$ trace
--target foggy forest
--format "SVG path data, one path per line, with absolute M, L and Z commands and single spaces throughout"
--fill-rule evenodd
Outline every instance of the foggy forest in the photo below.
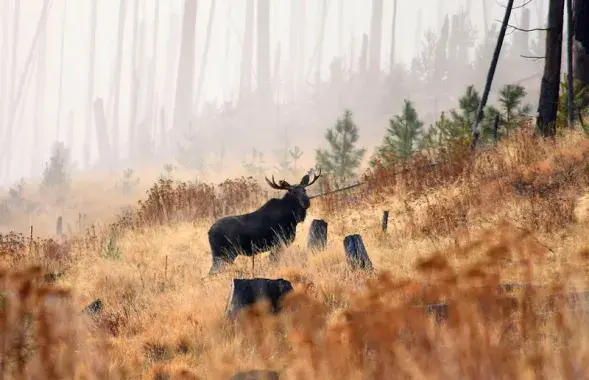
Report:
M 1 0 L 0 5 L 0 217 L 0 380 L 25 379 L 281 380 L 288 379 L 589 379 L 589 124 L 589 1 L 573 0 Z
M 402 1 L 380 1 L 373 6 L 355 1 L 303 1 L 294 3 L 207 1 L 125 1 L 115 2 L 52 0 L 34 2 L 25 3 L 6 1 L 1 4 L 3 16 L 1 86 L 2 90 L 2 184 L 8 186 L 23 178 L 39 178 L 56 142 L 68 150 L 76 171 L 88 172 L 106 170 L 111 173 L 148 166 L 176 165 L 196 171 L 221 165 L 237 168 L 260 152 L 269 163 L 284 161 L 294 146 L 304 152 L 300 161 L 312 166 L 313 151 L 322 146 L 324 133 L 346 108 L 352 111 L 361 130 L 359 143 L 369 148 L 380 141 L 389 118 L 401 110 L 405 98 L 413 102 L 427 128 L 437 120 L 441 112 L 454 107 L 467 84 L 482 92 L 505 6 L 495 1 L 438 0 L 433 7 Z M 500 87 L 506 84 L 523 84 L 527 90 L 525 101 L 536 107 L 542 66 L 543 44 L 543 31 L 520 32 L 512 28 L 508 31 L 489 98 L 496 105 Z M 513 11 L 512 24 L 523 29 L 543 28 L 548 1 L 536 1 Z

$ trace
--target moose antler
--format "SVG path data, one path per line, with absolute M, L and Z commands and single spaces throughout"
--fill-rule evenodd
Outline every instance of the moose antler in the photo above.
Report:
M 273 188 L 277 190 L 286 190 L 290 188 L 290 184 L 283 180 L 280 180 L 278 185 L 275 182 L 274 175 L 272 175 L 272 181 L 270 181 L 266 176 L 265 179 L 269 185 Z
M 319 173 L 317 174 L 314 173 L 314 169 L 312 168 L 309 172 L 309 173 L 305 175 L 301 181 L 301 185 L 305 187 L 307 187 L 313 184 L 321 175 L 321 168 L 319 168 Z M 309 183 L 309 178 L 311 174 L 314 176 L 313 181 L 312 179 Z

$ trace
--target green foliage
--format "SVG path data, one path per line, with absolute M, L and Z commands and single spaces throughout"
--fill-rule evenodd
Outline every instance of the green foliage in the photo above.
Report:
M 501 88 L 499 101 L 504 111 L 503 115 L 505 123 L 509 123 L 516 117 L 529 114 L 531 111 L 531 107 L 528 103 L 521 108 L 521 104 L 527 93 L 523 86 L 519 85 L 508 84 Z
M 121 251 L 116 242 L 116 239 L 111 235 L 109 235 L 106 240 L 106 242 L 102 249 L 101 256 L 106 259 L 116 260 L 120 259 L 121 255 Z
M 50 159 L 45 168 L 41 185 L 42 188 L 47 189 L 66 190 L 70 186 L 72 166 L 70 159 L 70 151 L 63 142 L 54 142 L 51 148 L 51 154 Z
M 439 146 L 450 142 L 468 143 L 471 141 L 472 134 L 471 129 L 476 117 L 476 113 L 478 109 L 481 100 L 479 95 L 474 86 L 470 85 L 466 88 L 465 93 L 459 99 L 459 106 L 458 110 L 450 109 L 448 118 L 444 111 L 435 125 L 430 127 L 425 137 L 425 146 L 430 147 Z
M 423 123 L 420 119 L 411 101 L 405 100 L 402 113 L 389 120 L 389 126 L 387 129 L 386 134 L 381 145 L 377 148 L 370 165 L 374 165 L 376 159 L 383 165 L 387 166 L 391 164 L 397 159 L 404 159 L 410 157 L 421 142 L 423 135 L 422 127 Z
M 355 177 L 355 171 L 360 165 L 361 160 L 366 152 L 365 148 L 356 148 L 355 146 L 359 138 L 358 128 L 352 119 L 352 112 L 346 109 L 342 118 L 339 118 L 334 126 L 326 131 L 325 137 L 329 144 L 329 150 L 319 149 L 316 150 L 316 162 L 322 169 L 324 173 L 333 175 L 335 177 L 336 185 L 343 185 L 348 181 Z
M 454 143 L 469 144 L 472 136 L 470 125 L 462 121 L 458 121 L 452 117 L 452 113 L 448 118 L 444 112 L 442 112 L 439 119 L 435 123 L 435 125 L 430 127 L 424 137 L 424 147 L 434 147 L 449 143 L 450 142 Z
M 557 112 L 557 128 L 562 128 L 567 126 L 568 114 L 568 85 L 565 73 L 561 82 L 558 107 Z M 581 81 L 575 78 L 574 77 L 573 86 L 573 94 L 575 114 L 575 119 L 578 119 L 579 112 L 580 113 L 586 112 L 589 107 L 585 107 L 584 109 L 580 109 L 584 101 L 589 95 L 589 91 L 587 87 L 583 86 Z M 585 133 L 589 135 L 589 126 L 583 125 L 582 127 Z

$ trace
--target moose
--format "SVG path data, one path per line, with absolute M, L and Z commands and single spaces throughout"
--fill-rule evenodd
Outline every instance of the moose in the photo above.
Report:
M 216 273 L 227 264 L 232 264 L 239 254 L 251 257 L 257 254 L 270 251 L 270 260 L 275 261 L 282 245 L 289 246 L 295 240 L 297 224 L 305 220 L 307 210 L 310 206 L 310 199 L 306 192 L 306 188 L 314 183 L 321 175 L 321 168 L 316 175 L 313 169 L 304 175 L 299 184 L 292 185 L 281 179 L 277 185 L 272 175 L 272 181 L 265 177 L 266 182 L 275 190 L 285 190 L 286 194 L 281 198 L 272 198 L 255 211 L 240 215 L 223 217 L 215 222 L 208 231 L 208 238 L 212 253 L 212 265 L 208 275 Z M 312 174 L 314 179 L 309 181 Z

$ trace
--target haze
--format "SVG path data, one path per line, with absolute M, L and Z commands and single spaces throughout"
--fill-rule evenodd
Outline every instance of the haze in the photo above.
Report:
M 50 154 L 51 144 L 58 139 L 72 150 L 72 160 L 78 163 L 78 169 L 88 171 L 99 167 L 99 154 L 93 115 L 90 140 L 91 150 L 89 166 L 84 164 L 84 148 L 88 110 L 88 88 L 91 0 L 48 0 L 47 28 L 40 38 L 46 40 L 46 53 L 41 60 L 38 45 L 31 49 L 45 0 L 21 0 L 16 47 L 16 66 L 12 67 L 14 1 L 5 0 L 0 3 L 2 29 L 2 124 L 3 147 L 11 148 L 3 154 L 10 159 L 10 165 L 1 171 L 1 185 L 9 185 L 22 178 L 38 178 Z M 299 114 L 296 123 L 288 118 L 296 111 L 285 112 L 294 103 L 289 97 L 289 82 L 298 61 L 306 62 L 304 69 L 309 88 L 297 93 L 298 103 L 311 102 L 315 77 L 313 66 L 319 32 L 322 1 L 301 1 L 306 8 L 304 57 L 290 55 L 291 2 L 270 1 L 270 50 L 271 78 L 275 76 L 276 48 L 280 46 L 278 85 L 272 91 L 279 104 L 270 110 L 266 107 L 251 108 L 252 119 L 244 119 L 241 126 L 221 128 L 222 122 L 209 123 L 207 118 L 193 118 L 193 127 L 202 142 L 204 164 L 222 148 L 235 167 L 255 149 L 270 157 L 287 135 L 290 146 L 298 145 L 305 152 L 304 161 L 312 164 L 315 149 L 323 144 L 323 134 L 348 106 L 358 115 L 361 142 L 370 152 L 383 136 L 387 119 L 400 110 L 403 97 L 415 101 L 421 117 L 428 126 L 438 113 L 452 106 L 464 88 L 439 88 L 425 93 L 392 85 L 390 91 L 396 93 L 395 102 L 377 112 L 342 102 L 332 108 L 308 107 Z M 133 97 L 137 98 L 137 125 L 144 119 L 157 120 L 149 129 L 154 132 L 155 146 L 173 125 L 173 119 L 184 0 L 139 0 L 138 14 L 145 43 L 137 58 L 138 90 L 134 97 L 131 86 L 135 0 L 127 0 L 120 79 L 118 158 L 100 167 L 117 172 L 150 164 L 162 165 L 173 161 L 173 154 L 168 151 L 149 155 L 150 161 L 139 156 L 129 159 L 128 134 Z M 203 115 L 206 104 L 222 105 L 227 102 L 238 102 L 246 1 L 225 0 L 217 1 L 200 102 L 194 102 L 206 40 L 211 1 L 191 0 L 197 4 L 194 50 L 194 82 L 190 102 L 193 115 Z M 410 68 L 411 61 L 423 48 L 415 43 L 416 24 L 421 11 L 421 43 L 426 30 L 433 29 L 438 35 L 446 13 L 450 16 L 465 6 L 471 22 L 478 30 L 475 47 L 483 41 L 484 33 L 483 1 L 445 0 L 412 1 L 398 0 L 396 35 L 396 63 Z M 364 33 L 370 35 L 372 2 L 364 0 L 328 0 L 321 65 L 321 79 L 328 82 L 333 57 L 343 57 L 345 70 L 351 61 L 356 71 Z M 101 97 L 105 102 L 108 131 L 112 133 L 113 95 L 118 38 L 119 0 L 98 1 L 93 100 Z M 520 57 L 521 66 L 507 68 L 510 77 L 501 74 L 501 65 L 506 56 L 502 53 L 499 72 L 493 84 L 490 103 L 495 102 L 499 85 L 542 72 L 542 62 Z M 393 0 L 384 0 L 382 32 L 381 71 L 388 73 L 393 7 Z M 503 2 L 487 1 L 487 23 L 498 28 L 504 12 Z M 530 28 L 544 26 L 537 14 L 546 14 L 544 2 L 537 0 L 525 5 L 531 12 Z M 486 60 L 472 83 L 481 92 L 490 60 Z M 155 62 L 154 98 L 149 101 L 150 63 Z M 46 72 L 44 94 L 39 94 L 39 65 L 44 63 Z M 254 88 L 256 79 L 256 29 L 254 20 L 254 51 L 251 71 Z M 538 88 L 526 86 L 529 101 L 535 109 Z M 519 25 L 523 8 L 515 9 L 509 24 Z M 7 134 L 10 110 L 16 110 L 11 137 Z M 505 42 L 511 43 L 518 32 L 510 30 Z M 154 52 L 152 46 L 157 19 L 159 25 Z M 529 33 L 530 40 L 544 37 L 542 33 Z M 160 128 L 158 119 L 164 110 L 164 127 Z M 10 98 L 10 82 L 14 79 L 14 92 Z M 256 115 L 272 115 L 265 119 L 256 119 Z M 20 99 L 18 94 L 21 81 L 24 85 Z M 234 131 L 240 128 L 246 133 L 236 135 Z M 260 120 L 274 120 L 266 126 Z M 475 48 L 468 53 L 474 60 Z M 32 64 L 26 68 L 30 55 Z M 41 96 L 45 104 L 37 103 Z

